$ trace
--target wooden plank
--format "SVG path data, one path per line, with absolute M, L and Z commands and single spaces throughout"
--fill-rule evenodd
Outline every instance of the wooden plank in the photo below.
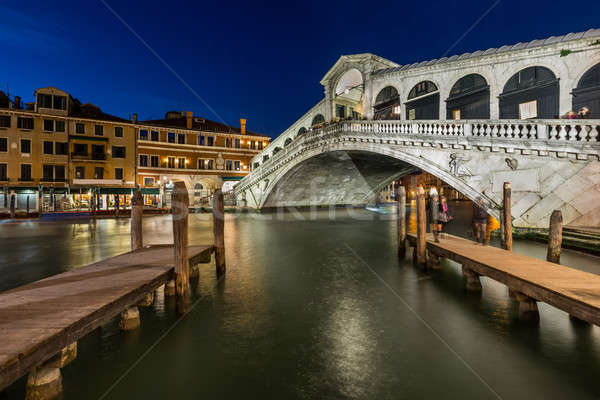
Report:
M 28 284 L 0 294 L 0 379 L 0 391 L 26 373 L 30 368 L 52 357 L 62 349 L 111 319 L 127 308 L 138 303 L 146 294 L 173 278 L 173 245 L 150 246 L 114 257 L 71 271 Z M 190 263 L 208 262 L 214 246 L 189 246 Z
M 442 257 L 448 258 L 461 264 L 468 264 L 469 268 L 480 274 L 505 284 L 511 289 L 522 293 L 539 301 L 543 301 L 580 319 L 600 326 L 600 276 L 590 273 L 563 266 L 490 246 L 478 246 L 475 242 L 449 235 L 439 243 L 434 243 L 432 235 L 428 235 L 427 246 L 430 251 Z M 415 234 L 408 234 L 408 241 L 414 246 L 416 242 Z

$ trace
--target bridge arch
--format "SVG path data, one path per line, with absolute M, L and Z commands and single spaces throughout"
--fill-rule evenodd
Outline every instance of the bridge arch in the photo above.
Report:
M 558 77 L 553 70 L 545 66 L 537 65 L 533 65 L 519 70 L 508 79 L 504 85 L 503 90 L 499 97 L 500 119 L 512 119 L 545 118 L 547 119 L 558 118 L 559 114 L 560 100 L 560 89 Z
M 381 143 L 368 143 L 339 141 L 328 144 L 325 150 L 322 146 L 316 146 L 303 152 L 285 165 L 281 167 L 262 189 L 262 195 L 258 208 L 279 206 L 353 204 L 365 204 L 379 192 L 382 187 L 396 179 L 417 169 L 427 172 L 442 180 L 472 200 L 482 197 L 490 214 L 499 219 L 499 214 L 491 198 L 478 189 L 434 163 L 429 162 L 424 158 Z M 347 190 L 343 193 L 334 193 L 326 198 L 320 197 L 319 190 L 329 188 L 328 184 L 335 184 L 339 190 Z M 324 165 L 324 170 L 317 170 L 319 165 Z M 359 187 L 345 186 L 354 184 L 362 185 Z M 316 193 L 317 198 L 306 198 Z M 358 176 L 358 172 L 370 174 Z
M 298 131 L 296 136 L 299 137 L 306 133 L 307 131 L 307 129 L 303 127 L 301 127 Z
M 286 147 L 290 144 L 292 143 L 292 138 L 289 137 L 285 139 L 284 143 L 284 147 Z
M 321 124 L 325 122 L 325 117 L 321 114 L 319 113 L 314 116 L 311 123 L 311 127 L 317 125 Z
M 439 120 L 439 109 L 440 95 L 439 86 L 430 80 L 423 80 L 412 87 L 405 102 L 406 116 L 406 120 Z
M 577 83 L 577 87 L 573 89 L 572 109 L 576 111 L 583 107 L 587 107 L 590 111 L 590 118 L 600 118 L 600 63 L 598 63 L 593 66 L 588 68 L 579 79 Z
M 446 119 L 490 119 L 490 86 L 485 78 L 480 74 L 476 73 L 472 73 L 464 76 L 454 83 L 450 90 L 446 103 Z
M 375 99 L 375 102 L 373 106 L 374 112 L 374 119 L 378 120 L 395 119 L 400 119 L 400 107 L 401 105 L 399 92 L 394 86 L 388 85 L 379 91 Z

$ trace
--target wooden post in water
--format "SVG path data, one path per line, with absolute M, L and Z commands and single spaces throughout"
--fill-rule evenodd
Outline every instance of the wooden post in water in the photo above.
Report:
M 174 188 L 172 194 L 172 213 L 174 246 L 174 261 L 176 301 L 177 313 L 181 315 L 187 312 L 189 305 L 190 290 L 189 285 L 189 268 L 188 245 L 188 213 L 189 197 L 184 182 L 175 182 Z
M 397 206 L 397 221 L 398 243 L 398 254 L 399 258 L 404 259 L 406 252 L 406 188 L 403 186 L 398 186 L 396 194 Z
M 512 235 L 512 226 L 511 203 L 511 190 L 509 182 L 504 182 L 503 189 L 503 217 L 504 229 L 505 241 L 504 239 L 505 246 L 505 250 L 512 251 L 513 244 Z
M 217 276 L 221 276 L 226 270 L 225 254 L 224 235 L 224 205 L 223 194 L 220 188 L 214 192 L 213 199 L 213 229 L 214 235 L 215 257 L 216 270 Z
M 142 194 L 140 190 L 136 190 L 133 195 L 131 201 L 131 249 L 134 251 L 142 248 L 143 246 L 142 219 L 143 221 L 143 199 Z
M 555 263 L 560 264 L 560 260 L 562 239 L 562 226 L 563 222 L 562 213 L 560 210 L 554 210 L 551 215 L 550 221 L 548 242 L 547 257 L 546 256 L 547 261 Z
M 427 263 L 426 252 L 426 206 L 425 193 L 423 187 L 419 186 L 417 189 L 417 241 L 416 245 L 417 261 L 416 259 L 417 265 L 421 268 L 426 268 Z

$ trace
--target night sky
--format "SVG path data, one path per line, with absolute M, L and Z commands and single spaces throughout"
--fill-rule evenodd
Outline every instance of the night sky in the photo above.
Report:
M 0 47 L 2 54 L 0 68 L 0 90 L 33 102 L 33 90 L 40 87 L 55 86 L 68 92 L 81 101 L 96 104 L 106 112 L 127 118 L 136 111 L 141 119 L 162 118 L 167 110 L 191 110 L 196 115 L 238 126 L 240 116 L 248 119 L 248 129 L 275 137 L 324 96 L 319 81 L 341 54 L 370 52 L 402 64 L 441 57 L 446 52 L 450 55 L 600 27 L 600 1 L 572 2 L 501 0 L 453 49 L 449 48 L 496 2 L 492 0 L 466 1 L 405 1 L 317 2 L 203 1 L 105 1 L 151 48 L 146 47 L 102 1 L 0 1 Z M 153 52 L 165 61 L 171 71 Z

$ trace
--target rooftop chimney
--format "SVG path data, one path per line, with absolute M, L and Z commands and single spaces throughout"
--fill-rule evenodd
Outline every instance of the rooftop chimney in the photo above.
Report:
M 14 99 L 14 109 L 21 109 L 21 97 L 19 96 L 15 96 Z
M 136 113 L 134 113 L 131 118 L 131 122 L 133 123 L 137 123 L 138 119 L 138 114 Z
M 185 112 L 186 120 L 186 128 L 188 129 L 192 129 L 193 117 L 193 112 L 189 111 L 187 111 Z
M 240 119 L 240 126 L 241 134 L 246 134 L 246 119 Z

